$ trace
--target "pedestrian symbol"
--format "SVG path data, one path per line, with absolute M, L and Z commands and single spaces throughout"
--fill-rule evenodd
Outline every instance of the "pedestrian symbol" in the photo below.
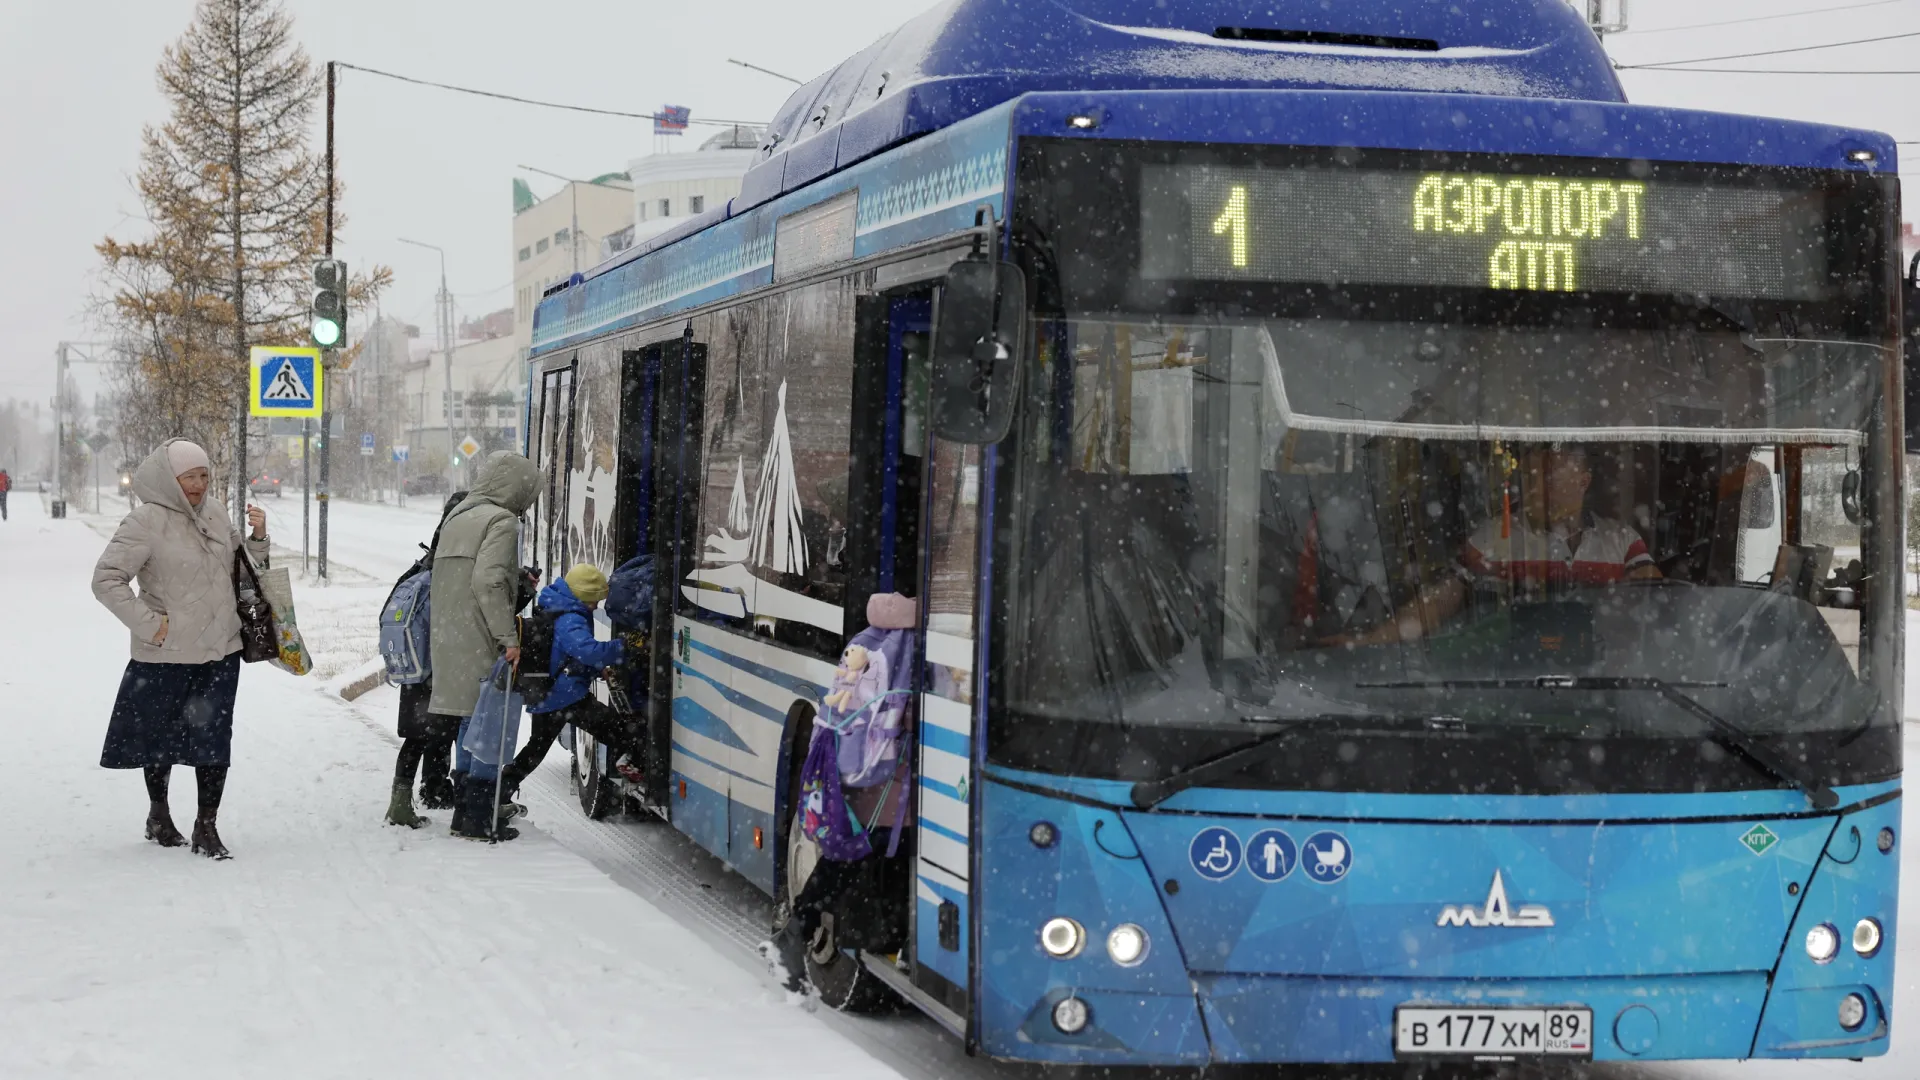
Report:
M 301 418 L 322 416 L 323 384 L 319 350 L 307 348 L 256 347 L 251 350 L 250 392 L 249 411 L 251 415 Z
M 1279 881 L 1287 877 L 1298 863 L 1298 851 L 1292 838 L 1285 831 L 1270 829 L 1256 833 L 1249 839 L 1247 847 L 1247 861 L 1249 872 L 1259 880 L 1270 883 Z
M 291 363 L 282 357 L 276 373 L 272 376 L 262 394 L 263 400 L 311 405 L 312 392 Z
M 1756 824 L 1739 838 L 1739 842 L 1755 855 L 1761 855 L 1778 843 L 1778 836 L 1761 824 Z

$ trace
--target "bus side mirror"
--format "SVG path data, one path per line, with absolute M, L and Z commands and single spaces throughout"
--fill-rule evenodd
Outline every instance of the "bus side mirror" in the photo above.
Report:
M 1902 283 L 1902 358 L 1905 453 L 1920 453 L 1920 254 L 1916 254 Z
M 932 364 L 932 417 L 937 437 L 962 444 L 989 444 L 1002 440 L 1011 428 L 1020 366 L 1027 292 L 1023 273 L 1011 263 L 973 258 L 954 263 L 940 293 L 933 335 Z

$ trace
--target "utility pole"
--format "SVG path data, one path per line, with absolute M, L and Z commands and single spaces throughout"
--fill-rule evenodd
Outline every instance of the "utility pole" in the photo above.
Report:
M 56 375 L 56 391 L 53 401 L 55 435 L 53 487 L 50 513 L 53 518 L 65 518 L 66 504 L 63 496 L 64 394 L 68 362 L 68 344 L 62 341 L 57 348 Z
M 56 384 L 53 402 L 55 437 L 53 488 L 49 514 L 55 518 L 66 518 L 68 509 L 64 485 L 64 450 L 68 405 L 65 392 L 70 366 L 73 362 L 100 364 L 107 362 L 103 355 L 77 354 L 83 346 L 88 349 L 114 351 L 116 346 L 100 343 L 63 341 L 56 344 Z
M 570 230 L 572 259 L 572 273 L 576 274 L 580 273 L 579 246 L 579 226 L 577 209 L 577 198 L 579 186 L 590 181 L 580 181 L 549 171 L 525 165 L 519 165 L 522 170 L 562 180 L 568 184 L 572 201 Z
M 317 560 L 318 577 L 323 582 L 329 581 L 328 548 L 332 393 L 327 393 L 322 402 L 320 476 L 317 497 L 319 502 Z M 329 60 L 326 66 L 325 173 L 325 255 L 329 259 L 333 258 L 335 208 L 334 203 L 336 63 Z M 323 352 L 321 379 L 329 381 L 335 362 L 335 350 L 328 349 Z M 341 284 L 343 300 L 345 295 L 345 281 Z
M 302 417 L 302 470 L 303 474 L 302 495 L 302 546 L 303 560 L 302 571 L 303 575 L 309 573 L 311 529 L 312 481 L 311 458 L 311 419 Z
M 1624 32 L 1628 27 L 1630 13 L 1629 6 L 1630 0 L 1586 0 L 1586 8 L 1589 25 L 1597 36 L 1603 39 L 1606 34 Z
M 447 288 L 444 249 L 439 246 L 398 237 L 399 242 L 436 251 L 440 255 L 441 274 L 439 292 L 437 299 L 439 334 L 444 367 L 445 385 L 443 411 L 447 435 L 447 447 L 444 465 L 449 493 L 459 487 L 453 461 L 455 444 L 452 409 L 453 401 L 452 359 L 454 332 L 452 321 L 452 296 Z

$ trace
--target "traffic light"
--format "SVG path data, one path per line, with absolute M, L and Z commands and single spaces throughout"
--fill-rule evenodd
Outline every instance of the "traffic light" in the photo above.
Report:
M 314 263 L 313 274 L 315 290 L 312 301 L 311 324 L 311 339 L 315 345 L 325 349 L 340 349 L 345 345 L 346 316 L 347 268 L 344 262 L 336 260 L 321 260 Z

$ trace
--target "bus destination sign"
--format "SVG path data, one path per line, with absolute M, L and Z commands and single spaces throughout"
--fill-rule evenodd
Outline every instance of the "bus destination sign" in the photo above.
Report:
M 1539 292 L 1639 292 L 1809 300 L 1825 296 L 1824 191 L 1596 177 L 1437 171 L 1146 165 L 1142 188 L 1142 275 L 1147 278 L 1375 285 L 1427 285 Z

